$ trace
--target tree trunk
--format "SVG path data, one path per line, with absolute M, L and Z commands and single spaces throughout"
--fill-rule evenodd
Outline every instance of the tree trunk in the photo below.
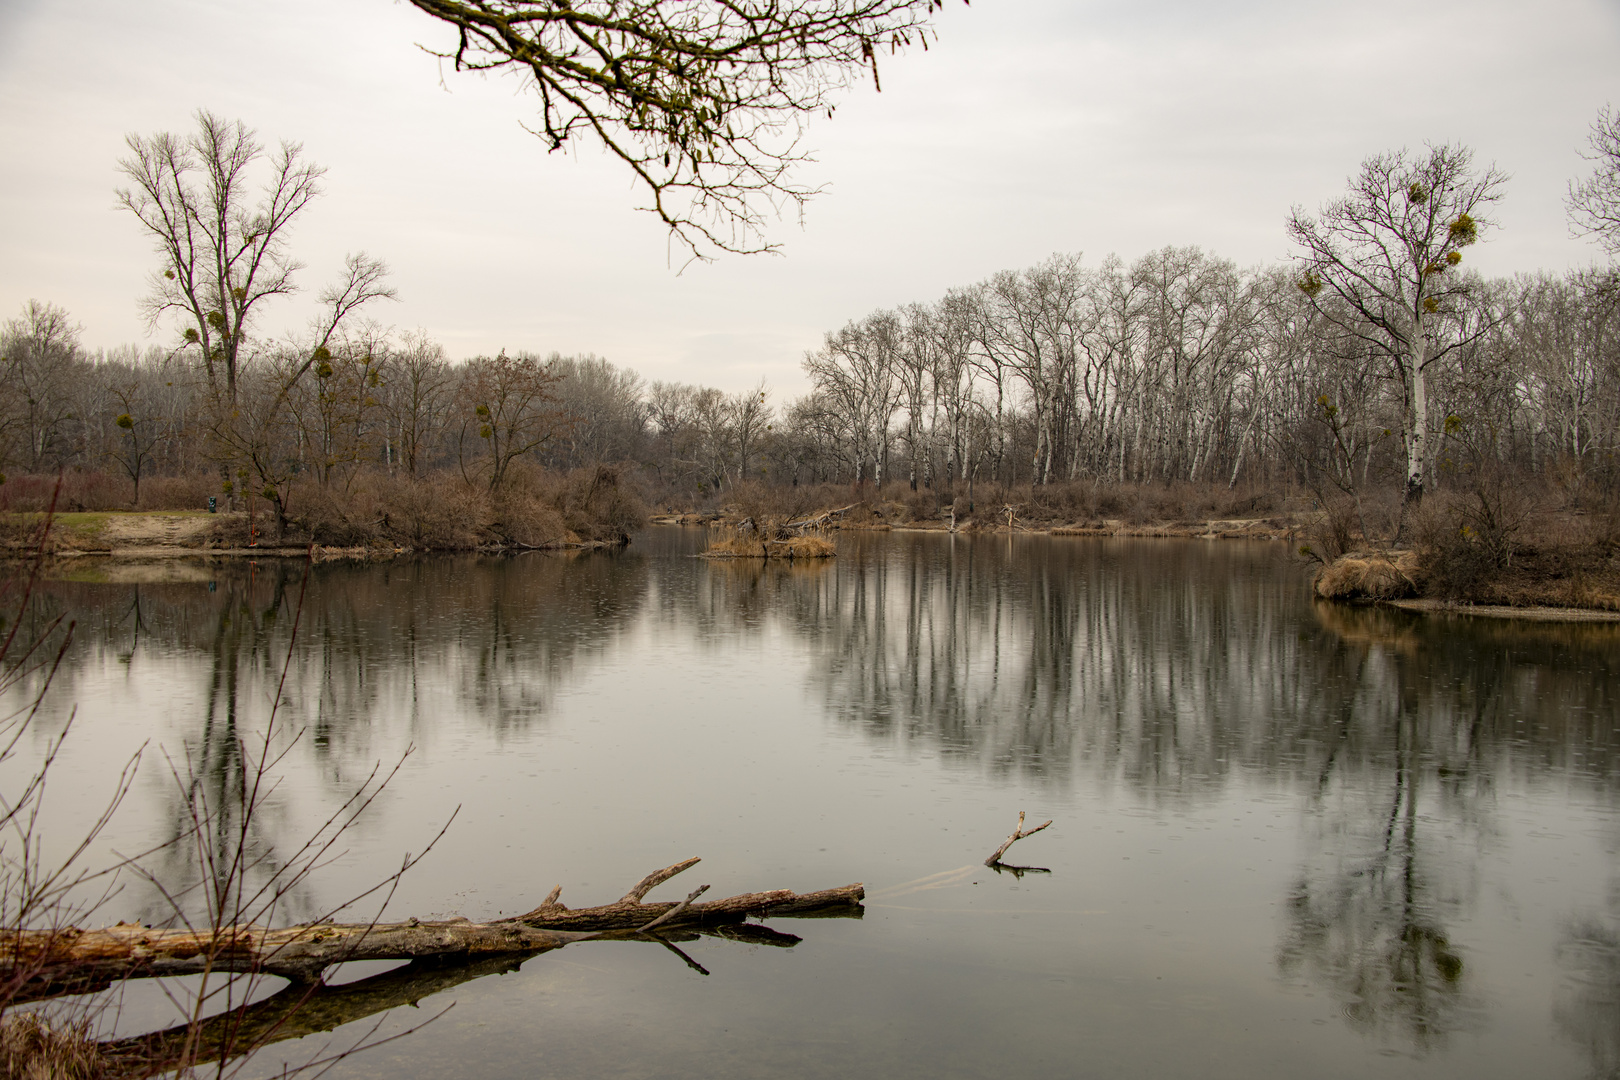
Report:
M 0 936 L 0 973 L 27 973 L 16 1002 L 98 990 L 122 979 L 215 972 L 263 972 L 306 983 L 317 981 L 326 967 L 343 962 L 533 953 L 618 931 L 645 933 L 660 926 L 687 927 L 739 922 L 750 916 L 810 917 L 858 910 L 865 891 L 860 883 L 802 895 L 786 890 L 749 893 L 707 903 L 692 903 L 706 885 L 680 903 L 643 903 L 647 891 L 700 861 L 694 858 L 649 875 L 612 904 L 572 910 L 559 903 L 560 885 L 538 908 L 519 916 L 484 923 L 460 918 L 445 921 L 347 924 L 325 922 L 275 929 L 249 925 L 200 930 L 163 930 L 123 923 L 104 929 L 15 930 Z
M 1420 503 L 1424 493 L 1427 444 L 1427 398 L 1426 373 L 1421 363 L 1414 363 L 1411 377 L 1411 397 L 1410 412 L 1407 418 L 1408 429 L 1407 446 L 1407 472 L 1404 497 L 1404 503 L 1410 506 Z

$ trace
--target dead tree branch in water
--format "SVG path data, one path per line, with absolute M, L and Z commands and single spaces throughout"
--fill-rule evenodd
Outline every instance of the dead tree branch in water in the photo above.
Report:
M 1050 826 L 1053 822 L 1049 820 L 1042 824 L 1026 831 L 1023 828 L 1026 815 L 1024 811 L 1019 811 L 1018 824 L 1014 831 L 985 861 L 984 865 L 994 868 L 1001 862 L 1001 858 L 1010 847 L 1017 841 L 1041 831 Z M 1035 869 L 1039 868 L 1017 868 L 1022 870 Z
M 808 917 L 857 911 L 865 891 L 860 883 L 801 895 L 785 889 L 748 893 L 706 903 L 695 902 L 707 885 L 677 903 L 644 903 L 645 892 L 698 862 L 690 859 L 647 876 L 617 902 L 573 910 L 558 902 L 559 886 L 538 909 L 512 918 L 479 923 L 462 918 L 431 922 L 353 923 L 322 922 L 275 929 L 250 924 L 198 930 L 165 930 L 125 923 L 95 931 L 76 928 L 19 932 L 0 941 L 0 969 L 32 972 L 17 998 L 31 1000 L 102 989 L 121 979 L 191 974 L 206 971 L 279 975 L 300 984 L 316 983 L 329 966 L 350 961 L 455 958 L 542 952 L 575 942 L 620 934 L 653 936 L 652 931 L 740 922 L 750 916 Z

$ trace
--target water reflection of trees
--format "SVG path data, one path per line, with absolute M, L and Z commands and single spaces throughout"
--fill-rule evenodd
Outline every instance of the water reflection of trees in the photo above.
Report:
M 1496 843 L 1496 789 L 1549 777 L 1606 794 L 1616 786 L 1620 626 L 1521 624 L 1419 617 L 1397 611 L 1309 605 L 1280 548 L 1243 545 L 846 534 L 832 564 L 788 565 L 592 556 L 574 561 L 462 559 L 316 567 L 284 698 L 295 726 L 303 725 L 334 789 L 360 782 L 350 771 L 410 742 L 431 743 L 447 715 L 473 718 L 498 739 L 535 722 L 581 660 L 604 650 L 647 612 L 652 630 L 714 641 L 744 634 L 808 660 L 810 687 L 834 722 L 882 744 L 939 755 L 952 763 L 1052 783 L 1117 783 L 1154 802 L 1199 802 L 1240 781 L 1303 795 L 1305 844 L 1278 956 L 1283 972 L 1329 988 L 1356 1027 L 1425 1046 L 1475 1022 L 1468 943 L 1456 937 L 1477 896 L 1481 853 Z M 211 580 L 141 584 L 52 582 L 31 618 L 69 610 L 79 621 L 77 652 L 130 666 L 189 658 L 207 704 L 183 724 L 211 798 L 227 805 L 244 775 L 234 736 L 263 718 L 287 653 L 299 563 L 217 566 Z M 1573 931 L 1565 952 L 1583 976 L 1559 1007 L 1559 1021 L 1604 1070 L 1620 1058 L 1615 920 L 1603 915 Z M 63 669 L 60 700 L 72 701 L 76 665 Z
M 883 743 L 912 746 L 991 769 L 1059 780 L 1081 771 L 1132 785 L 1159 800 L 1218 790 L 1235 771 L 1319 785 L 1337 769 L 1391 771 L 1393 728 L 1369 719 L 1370 699 L 1408 694 L 1427 718 L 1420 755 L 1427 762 L 1443 740 L 1450 773 L 1435 792 L 1449 804 L 1469 802 L 1459 791 L 1483 762 L 1510 751 L 1512 768 L 1537 771 L 1575 767 L 1588 782 L 1606 785 L 1616 765 L 1611 727 L 1620 627 L 1455 623 L 1381 609 L 1312 610 L 1280 546 L 1172 542 L 844 534 L 836 565 L 778 566 L 746 561 L 706 564 L 693 581 L 662 590 L 654 604 L 663 620 L 698 633 L 762 633 L 781 625 L 810 649 L 812 687 L 833 717 Z
M 1211 788 L 1242 762 L 1273 764 L 1291 753 L 1289 714 L 1314 688 L 1299 660 L 1301 642 L 1278 628 L 1298 593 L 1288 574 L 1278 574 L 1275 550 L 1238 546 L 1103 542 L 937 536 L 865 538 L 844 536 L 836 569 L 715 568 L 707 580 L 706 604 L 758 617 L 772 609 L 812 648 L 812 683 L 834 717 L 884 743 L 915 746 L 993 770 L 1059 780 L 1084 767 L 1169 798 Z
M 307 590 L 301 587 L 307 564 L 295 559 L 189 567 L 185 575 L 159 567 L 147 582 L 119 567 L 120 580 L 106 580 L 93 566 L 44 586 L 25 618 L 41 622 L 60 612 L 77 621 L 74 647 L 52 695 L 66 716 L 83 674 L 114 660 L 136 679 L 149 664 L 155 678 L 195 682 L 164 690 L 196 699 L 195 715 L 170 716 L 163 737 L 175 761 L 178 783 L 159 782 L 169 837 L 188 837 L 193 807 L 211 808 L 207 839 L 220 865 L 230 865 L 227 848 L 239 841 L 254 853 L 255 875 L 267 879 L 276 873 L 275 849 L 298 831 L 284 800 L 272 799 L 260 808 L 240 841 L 236 811 L 254 777 L 242 743 L 263 727 L 280 692 L 280 750 L 294 735 L 306 740 L 329 797 L 340 802 L 364 784 L 374 763 L 436 737 L 449 719 L 478 721 L 499 739 L 537 721 L 572 668 L 619 633 L 646 591 L 644 568 L 636 561 L 597 555 L 589 558 L 454 559 L 374 565 L 331 563 L 314 566 Z M 193 844 L 166 846 L 157 856 L 156 877 L 172 892 L 198 880 L 203 860 Z M 159 918 L 167 902 L 153 895 L 142 914 Z M 286 905 L 297 910 L 302 898 L 290 895 Z
M 1450 927 L 1460 923 L 1475 901 L 1481 864 L 1499 840 L 1494 817 L 1498 779 L 1510 769 L 1522 776 L 1554 769 L 1569 782 L 1608 787 L 1615 762 L 1612 719 L 1607 703 L 1620 627 L 1596 625 L 1540 625 L 1419 617 L 1400 612 L 1319 604 L 1312 614 L 1331 636 L 1317 662 L 1336 673 L 1337 717 L 1313 714 L 1300 717 L 1322 733 L 1308 756 L 1320 764 L 1306 819 L 1308 855 L 1288 904 L 1289 925 L 1278 960 L 1283 971 L 1323 982 L 1335 993 L 1351 1023 L 1361 1030 L 1398 1033 L 1420 1049 L 1482 1022 L 1484 1013 L 1470 992 L 1465 944 L 1453 942 Z M 1595 1014 L 1590 995 L 1563 1010 L 1590 1044 Z M 1602 935 L 1586 934 L 1577 940 L 1602 944 Z
M 600 650 L 639 607 L 647 585 L 643 562 L 600 555 L 578 559 L 558 557 L 409 560 L 379 565 L 328 562 L 314 567 L 283 699 L 308 724 L 317 744 L 338 752 L 345 740 L 364 739 L 369 717 L 401 718 L 414 736 L 441 701 L 455 701 L 458 713 L 471 712 L 496 732 L 515 730 L 543 715 L 558 683 L 581 657 Z M 32 619 L 66 611 L 78 624 L 74 660 L 56 697 L 71 700 L 75 673 L 109 657 L 130 665 L 141 656 L 205 658 L 215 717 L 229 730 L 238 708 L 264 712 L 289 651 L 295 603 L 306 564 L 298 560 L 266 560 L 251 565 L 224 562 L 184 582 L 51 581 L 41 592 Z
M 1553 1006 L 1554 1019 L 1562 1033 L 1584 1053 L 1591 1065 L 1589 1075 L 1596 1078 L 1620 1077 L 1620 933 L 1613 910 L 1606 915 L 1586 914 L 1569 922 L 1558 945 L 1558 957 L 1565 978 Z
M 772 612 L 810 647 L 812 684 L 831 716 L 882 744 L 920 748 L 999 772 L 1067 782 L 1075 775 L 1130 784 L 1151 801 L 1188 800 L 1212 794 L 1239 775 L 1304 795 L 1305 858 L 1289 900 L 1279 964 L 1284 974 L 1328 987 L 1355 1028 L 1424 1048 L 1478 1023 L 1483 1011 L 1471 987 L 1466 943 L 1452 940 L 1477 899 L 1482 859 L 1498 842 L 1494 799 L 1503 776 L 1613 789 L 1617 766 L 1612 695 L 1620 674 L 1620 626 L 1532 625 L 1307 604 L 1299 581 L 1277 565 L 1278 549 L 1244 546 L 928 537 L 845 541 L 834 568 L 713 567 L 699 590 L 702 624 L 763 626 Z M 1559 1014 L 1601 1062 L 1620 1061 L 1618 934 L 1585 929 L 1566 950 L 1589 975 Z

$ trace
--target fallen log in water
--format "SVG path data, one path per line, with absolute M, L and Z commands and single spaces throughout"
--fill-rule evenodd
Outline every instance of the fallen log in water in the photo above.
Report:
M 860 883 L 803 895 L 786 890 L 749 893 L 706 903 L 695 902 L 705 885 L 679 903 L 644 903 L 646 892 L 699 862 L 696 857 L 648 875 L 615 903 L 572 910 L 559 903 L 560 885 L 534 910 L 512 918 L 478 923 L 465 919 L 379 923 L 315 923 L 276 929 L 250 925 L 207 929 L 156 929 L 133 923 L 100 929 L 15 930 L 0 934 L 0 973 L 25 975 L 15 1002 L 99 990 L 121 979 L 217 972 L 262 972 L 312 984 L 331 965 L 360 960 L 405 960 L 543 952 L 574 942 L 627 932 L 637 936 L 657 929 L 735 923 L 750 916 L 811 917 L 858 908 L 865 891 Z
M 326 1032 L 404 1006 L 417 1006 L 422 1000 L 489 975 L 514 972 L 539 953 L 523 952 L 491 956 L 425 957 L 359 981 L 338 985 L 293 983 L 263 1000 L 205 1019 L 198 1027 L 185 1024 L 136 1036 L 105 1041 L 96 1045 L 110 1080 L 134 1080 L 170 1072 L 187 1063 L 193 1066 L 235 1057 L 270 1044 Z M 650 935 L 626 930 L 603 932 L 602 940 L 651 939 L 674 951 L 686 963 L 704 975 L 709 973 L 673 944 L 707 936 L 789 949 L 802 939 L 755 924 L 726 923 L 695 928 L 661 929 Z M 859 916 L 863 910 L 857 903 L 823 910 L 816 916 Z

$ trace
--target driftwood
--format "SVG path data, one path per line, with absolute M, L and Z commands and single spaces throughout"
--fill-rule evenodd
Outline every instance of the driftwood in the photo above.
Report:
M 985 866 L 995 868 L 1005 865 L 1001 863 L 1001 858 L 1014 843 L 1019 840 L 1044 830 L 1052 824 L 1051 820 L 1026 831 L 1023 827 L 1025 820 L 1025 811 L 1019 811 L 1018 824 L 1014 831 L 984 862 Z M 1030 871 L 1041 871 L 1045 868 L 1027 867 L 1006 867 L 1011 870 Z
M 214 972 L 263 972 L 306 985 L 317 982 L 324 970 L 335 964 L 363 960 L 461 959 L 542 952 L 578 941 L 618 935 L 645 936 L 656 930 L 738 923 L 750 916 L 809 917 L 857 912 L 865 891 L 860 883 L 802 895 L 784 889 L 744 894 L 706 903 L 694 902 L 709 886 L 700 887 L 680 903 L 644 903 L 647 892 L 700 861 L 693 858 L 647 875 L 620 899 L 607 905 L 572 910 L 559 903 L 560 885 L 537 908 L 520 916 L 482 923 L 463 919 L 350 924 L 325 922 L 273 929 L 250 925 L 211 930 L 159 929 L 124 923 L 98 930 L 66 929 L 0 933 L 0 972 L 32 972 L 16 1002 L 97 990 L 123 979 Z

